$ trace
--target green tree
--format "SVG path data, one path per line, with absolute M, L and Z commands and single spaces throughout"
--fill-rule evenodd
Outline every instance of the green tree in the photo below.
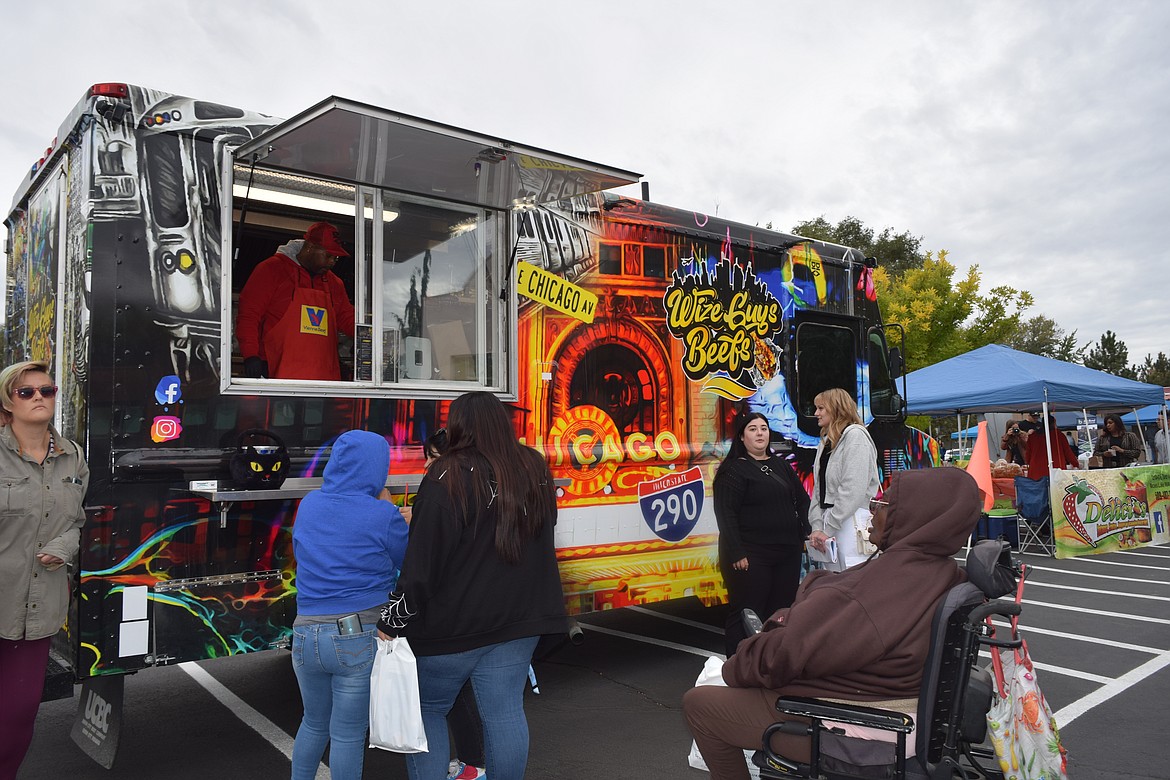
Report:
M 972 349 L 989 344 L 1002 344 L 1020 330 L 1023 311 L 1032 306 L 1034 300 L 1030 292 L 1004 285 L 992 288 L 988 295 L 977 297 L 975 318 L 965 329 L 967 333 L 967 340 Z
M 1083 363 L 1088 344 L 1077 346 L 1076 331 L 1075 328 L 1071 333 L 1067 334 L 1057 345 L 1051 357 L 1060 360 L 1073 363 Z
M 1147 353 L 1143 365 L 1133 367 L 1136 377 L 1140 381 L 1165 387 L 1170 386 L 1170 360 L 1165 353 L 1159 352 L 1156 359 Z
M 897 234 L 888 226 L 879 235 L 856 217 L 846 216 L 834 226 L 822 216 L 796 224 L 790 231 L 799 236 L 831 242 L 859 249 L 867 256 L 877 257 L 881 267 L 885 268 L 891 276 L 899 276 L 911 268 L 921 268 L 927 256 L 921 252 L 921 237 L 912 235 L 908 230 Z
M 1085 347 L 1077 347 L 1076 331 L 1067 334 L 1053 319 L 1043 315 L 1037 315 L 1020 323 L 1019 328 L 1001 343 L 1018 350 L 1069 362 L 1083 362 Z
M 972 266 L 964 278 L 955 280 L 956 267 L 947 260 L 947 253 L 944 249 L 936 256 L 928 251 L 920 268 L 911 268 L 895 278 L 880 266 L 874 274 L 885 321 L 901 324 L 906 332 L 906 370 L 916 370 L 990 343 L 1000 342 L 1019 329 L 1022 312 L 1033 303 L 1030 293 L 999 286 L 985 296 L 979 294 L 980 275 L 977 266 Z
M 1098 342 L 1090 347 L 1084 359 L 1085 366 L 1126 378 L 1135 379 L 1138 371 L 1128 365 L 1128 349 L 1118 336 L 1110 330 L 1106 330 Z
M 1033 304 L 1031 293 L 1004 286 L 994 287 L 986 296 L 980 293 L 980 273 L 974 265 L 962 279 L 955 279 L 956 267 L 948 261 L 946 250 L 935 253 L 921 251 L 921 238 L 907 231 L 897 232 L 888 227 L 878 234 L 855 217 L 849 215 L 834 225 L 823 216 L 796 224 L 791 231 L 798 235 L 854 247 L 880 261 L 874 276 L 885 321 L 901 324 L 906 332 L 906 370 L 914 370 L 991 343 L 1006 343 L 1018 334 L 1024 326 L 1021 314 Z

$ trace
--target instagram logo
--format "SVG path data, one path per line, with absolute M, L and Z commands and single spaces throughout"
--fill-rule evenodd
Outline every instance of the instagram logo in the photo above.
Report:
M 154 442 L 158 443 L 175 439 L 181 434 L 182 430 L 181 422 L 177 417 L 171 416 L 159 416 L 154 419 L 151 429 L 151 437 Z

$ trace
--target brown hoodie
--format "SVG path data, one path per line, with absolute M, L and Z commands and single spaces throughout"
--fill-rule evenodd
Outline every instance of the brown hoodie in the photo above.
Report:
M 814 572 L 804 579 L 792 607 L 778 611 L 765 625 L 765 632 L 746 639 L 723 667 L 723 678 L 731 687 L 764 687 L 790 695 L 830 697 L 860 702 L 917 697 L 929 645 L 930 625 L 936 604 L 950 588 L 966 579 L 954 558 L 974 529 L 979 516 L 979 493 L 975 481 L 964 471 L 950 467 L 897 473 L 885 496 L 890 504 L 878 557 L 840 573 Z

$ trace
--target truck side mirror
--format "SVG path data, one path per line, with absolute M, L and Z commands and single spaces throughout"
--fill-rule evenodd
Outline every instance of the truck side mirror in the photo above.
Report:
M 899 394 L 895 393 L 890 397 L 890 405 L 892 414 L 899 419 L 904 420 L 906 411 L 906 404 L 904 399 Z
M 890 348 L 888 352 L 888 364 L 890 376 L 893 380 L 899 378 L 903 375 L 905 367 L 903 358 L 900 349 L 896 346 Z

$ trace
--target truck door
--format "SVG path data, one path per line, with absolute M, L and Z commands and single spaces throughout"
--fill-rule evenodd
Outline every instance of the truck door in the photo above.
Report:
M 855 318 L 814 311 L 798 311 L 793 318 L 794 344 L 790 366 L 792 378 L 791 393 L 798 420 L 798 426 L 806 435 L 819 436 L 820 429 L 815 418 L 815 397 L 822 391 L 836 387 L 844 389 L 855 399 L 859 397 L 860 355 L 860 321 Z

